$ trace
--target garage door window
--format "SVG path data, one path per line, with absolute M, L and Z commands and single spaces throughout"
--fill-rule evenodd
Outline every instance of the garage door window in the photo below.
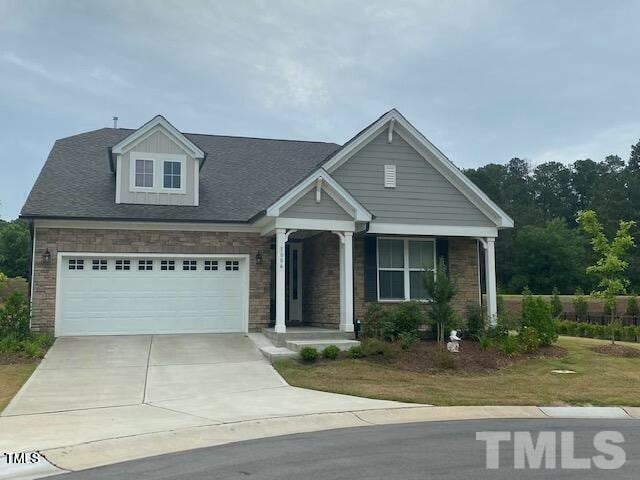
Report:
M 239 261 L 226 261 L 225 270 L 228 271 L 238 271 L 239 269 Z
M 123 260 L 119 259 L 121 260 L 116 260 L 115 265 L 115 270 L 121 271 L 126 270 L 130 270 L 130 260 Z
M 161 270 L 166 271 L 174 271 L 175 269 L 175 261 L 173 260 L 162 260 L 161 263 Z
M 149 271 L 153 270 L 153 261 L 151 260 L 139 260 L 138 263 L 138 270 L 141 271 Z
M 95 270 L 107 270 L 107 260 L 105 259 L 95 259 L 93 260 L 92 261 L 92 269 Z
M 195 271 L 197 267 L 197 261 L 193 260 L 187 260 L 183 261 L 183 270 L 186 271 Z
M 68 265 L 69 270 L 83 270 L 84 268 L 84 260 L 82 259 L 70 259 L 69 262 L 69 267 Z
M 204 270 L 207 271 L 217 271 L 218 269 L 218 261 L 206 260 L 205 259 L 204 266 Z

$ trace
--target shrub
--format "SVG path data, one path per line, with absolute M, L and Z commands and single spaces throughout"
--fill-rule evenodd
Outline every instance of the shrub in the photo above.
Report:
M 381 355 L 384 356 L 390 354 L 391 349 L 389 344 L 384 342 L 377 339 L 366 339 L 361 344 L 361 351 L 364 357 L 365 356 Z
M 520 326 L 520 321 L 519 317 L 515 314 L 509 312 L 505 312 L 504 314 L 498 316 L 497 320 L 497 324 L 503 326 L 507 331 L 512 330 L 519 330 Z
M 635 296 L 630 296 L 627 301 L 626 314 L 633 317 L 637 317 L 640 313 L 640 309 L 638 305 L 637 297 L 634 295 Z
M 392 316 L 392 320 L 396 327 L 397 336 L 405 332 L 417 334 L 419 329 L 425 322 L 424 308 L 419 303 L 415 301 L 401 303 L 393 313 Z
M 524 297 L 523 301 L 522 324 L 523 327 L 534 327 L 539 335 L 541 346 L 551 345 L 557 338 L 557 334 L 555 330 L 555 323 L 551 311 L 550 305 L 541 297 L 534 297 L 530 295 Z
M 502 353 L 507 357 L 511 357 L 516 354 L 519 348 L 519 343 L 517 337 L 509 336 L 503 338 L 499 344 L 499 348 Z
M 444 346 L 438 345 L 434 350 L 432 356 L 433 361 L 434 365 L 438 368 L 451 370 L 456 368 L 455 360 L 453 354 L 448 351 Z
M 16 337 L 12 335 L 7 335 L 9 336 L 0 337 L 0 353 L 18 353 L 22 351 L 21 346 L 20 340 Z
M 303 361 L 308 363 L 312 363 L 316 361 L 318 358 L 319 354 L 317 349 L 313 347 L 304 347 L 300 352 L 300 356 Z
M 390 319 L 390 311 L 378 303 L 370 303 L 364 315 L 364 323 L 362 327 L 362 335 L 366 338 L 379 338 L 382 332 L 380 332 L 382 325 L 387 323 Z
M 636 340 L 636 327 L 634 326 L 624 326 L 622 330 L 622 338 L 624 341 L 635 342 Z
M 28 300 L 25 295 L 19 292 L 14 292 L 9 296 L 4 305 L 0 310 L 0 336 L 14 336 L 20 339 L 28 337 L 30 333 L 29 329 L 30 317 L 30 309 Z
M 582 318 L 586 316 L 588 312 L 588 304 L 584 297 L 584 293 L 581 288 L 577 288 L 575 292 L 575 297 L 573 301 L 574 309 L 577 318 Z
M 578 336 L 583 337 L 589 337 L 589 324 L 585 323 L 580 323 L 577 328 L 577 332 Z
M 477 337 L 479 344 L 480 349 L 484 351 L 488 350 L 491 347 L 492 343 L 492 338 L 488 335 L 485 334 Z
M 391 317 L 383 321 L 380 325 L 378 338 L 380 338 L 385 341 L 390 342 L 396 341 L 398 337 L 398 332 L 397 327 L 395 323 Z
M 553 290 L 551 300 L 551 312 L 553 317 L 558 317 L 563 313 L 563 308 L 562 304 L 557 287 L 554 287 Z
M 419 341 L 419 337 L 418 337 L 417 333 L 411 332 L 403 332 L 399 334 L 398 339 L 403 350 L 406 350 Z
M 354 346 L 349 349 L 347 353 L 350 358 L 355 359 L 363 357 L 363 353 L 362 348 L 361 346 Z
M 487 330 L 487 335 L 492 339 L 498 341 L 509 336 L 509 329 L 507 328 L 499 322 L 497 325 L 492 327 Z
M 556 320 L 556 332 L 560 335 L 566 335 L 567 333 L 568 326 L 566 325 L 570 322 L 560 320 Z
M 534 352 L 540 347 L 540 340 L 539 335 L 537 331 L 534 327 L 523 327 L 520 331 L 517 338 L 518 339 L 519 347 L 521 351 L 529 353 Z
M 482 306 L 477 303 L 468 303 L 466 307 L 466 319 L 467 331 L 470 336 L 476 337 L 484 332 L 485 328 L 484 312 Z
M 338 358 L 339 354 L 340 354 L 340 350 L 337 346 L 333 345 L 329 345 L 323 350 L 322 354 L 324 358 L 333 360 Z

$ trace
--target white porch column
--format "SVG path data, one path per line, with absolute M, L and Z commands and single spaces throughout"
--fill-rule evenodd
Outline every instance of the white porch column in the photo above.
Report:
M 276 300 L 276 316 L 275 331 L 278 333 L 286 333 L 285 318 L 285 270 L 286 266 L 285 259 L 285 246 L 287 238 L 286 229 L 276 229 L 276 290 L 275 294 Z
M 343 292 L 344 304 L 344 316 L 341 320 L 340 331 L 350 332 L 354 332 L 353 315 L 353 232 L 344 232 L 344 244 L 342 248 L 344 253 L 341 257 L 342 262 L 341 269 L 343 282 L 341 282 L 341 291 Z
M 343 286 L 345 285 L 345 246 L 344 235 L 340 234 L 339 237 L 339 260 L 340 264 L 339 269 L 339 278 L 340 300 L 340 324 L 341 326 L 346 324 L 345 295 L 345 290 Z
M 487 309 L 487 317 L 490 325 L 494 327 L 497 323 L 497 294 L 496 283 L 495 260 L 495 238 L 491 237 L 486 237 L 485 256 L 485 267 L 486 287 Z

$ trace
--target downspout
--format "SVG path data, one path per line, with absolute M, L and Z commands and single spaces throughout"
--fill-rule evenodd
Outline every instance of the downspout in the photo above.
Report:
M 29 302 L 30 306 L 29 327 L 30 331 L 32 326 L 33 308 L 34 279 L 35 266 L 35 262 L 36 254 L 35 256 L 36 242 L 36 228 L 34 220 L 29 220 L 29 228 L 32 246 L 31 244 L 32 255 L 31 264 L 29 275 Z

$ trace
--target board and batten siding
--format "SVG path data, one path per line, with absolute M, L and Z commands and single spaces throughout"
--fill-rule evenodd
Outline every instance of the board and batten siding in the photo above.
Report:
M 342 165 L 331 173 L 332 177 L 351 193 L 354 197 L 374 215 L 376 222 L 387 223 L 470 226 L 494 226 L 495 224 L 487 217 L 398 134 L 394 134 L 392 143 L 388 143 L 386 130 L 358 151 Z M 396 165 L 396 188 L 384 188 L 384 166 L 388 164 Z
M 161 127 L 122 154 L 121 171 L 119 175 L 120 187 L 120 203 L 165 205 L 195 205 L 194 170 L 198 162 L 164 132 Z M 145 192 L 133 192 L 130 188 L 130 152 L 187 155 L 185 178 L 186 184 L 185 193 Z M 162 164 L 157 162 L 155 168 L 160 168 Z
M 293 218 L 299 218 L 323 220 L 352 220 L 353 218 L 324 191 L 322 191 L 320 202 L 316 202 L 316 191 L 315 188 L 308 192 L 295 203 L 281 214 L 282 217 Z

